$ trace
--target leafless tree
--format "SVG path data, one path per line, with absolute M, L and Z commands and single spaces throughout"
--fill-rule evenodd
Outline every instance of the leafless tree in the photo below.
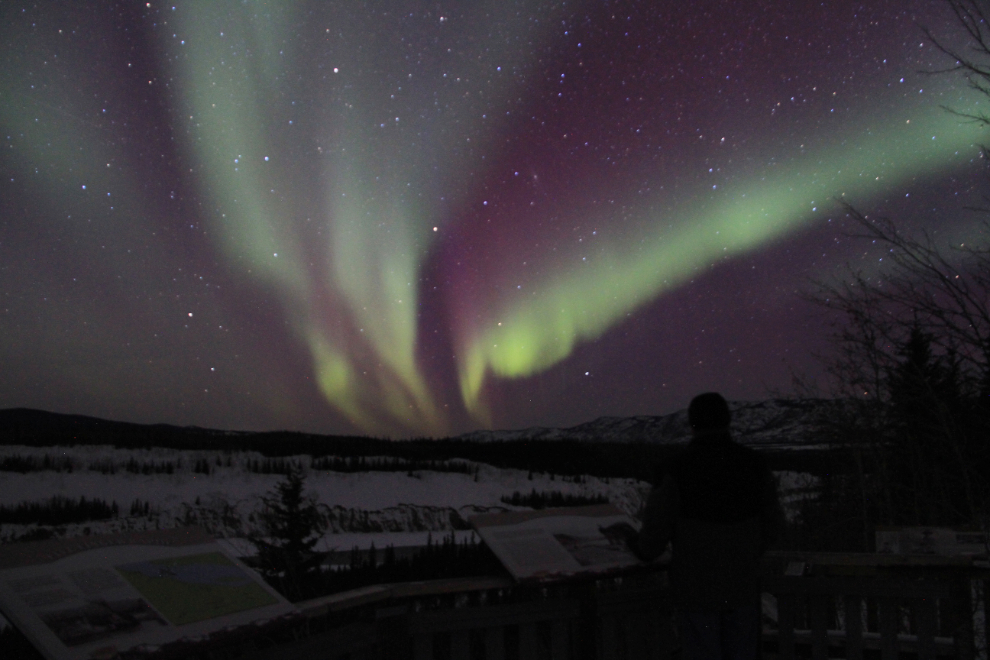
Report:
M 938 354 L 950 357 L 957 363 L 965 395 L 976 396 L 988 390 L 987 376 L 990 371 L 990 248 L 984 242 L 941 247 L 926 233 L 919 238 L 905 235 L 888 219 L 868 217 L 846 204 L 845 210 L 856 226 L 853 236 L 885 247 L 885 267 L 876 274 L 849 270 L 841 281 L 818 282 L 814 300 L 837 314 L 834 338 L 838 353 L 829 366 L 837 380 L 850 386 L 848 394 L 877 399 L 877 403 L 888 403 L 889 393 L 885 385 L 890 370 L 898 360 L 897 349 L 906 343 L 912 328 L 929 334 Z M 981 234 L 990 237 L 990 226 L 983 222 Z
M 921 27 L 925 34 L 934 45 L 956 62 L 948 67 L 926 73 L 956 73 L 964 75 L 971 87 L 984 96 L 990 98 L 990 24 L 987 19 L 990 14 L 990 5 L 984 0 L 945 0 L 946 5 L 955 16 L 956 22 L 966 35 L 966 42 L 957 46 L 948 40 L 936 35 L 929 28 Z M 953 107 L 946 107 L 947 111 L 979 122 L 984 125 L 990 125 L 990 117 L 985 113 L 964 113 Z
M 906 234 L 890 219 L 869 217 L 843 201 L 845 211 L 853 226 L 851 235 L 883 250 L 882 266 L 866 272 L 851 268 L 833 281 L 817 282 L 811 298 L 832 313 L 834 350 L 825 361 L 838 394 L 850 403 L 845 414 L 829 420 L 831 435 L 856 455 L 862 515 L 867 524 L 901 522 L 924 524 L 955 522 L 990 523 L 990 493 L 985 475 L 990 461 L 990 222 L 981 222 L 967 243 L 952 245 L 937 242 L 931 233 Z M 922 27 L 929 40 L 951 59 L 949 66 L 927 73 L 963 75 L 971 88 L 990 100 L 990 0 L 944 0 L 963 36 L 942 37 Z M 990 127 L 990 114 L 948 108 L 956 116 Z M 986 208 L 969 210 L 990 213 Z

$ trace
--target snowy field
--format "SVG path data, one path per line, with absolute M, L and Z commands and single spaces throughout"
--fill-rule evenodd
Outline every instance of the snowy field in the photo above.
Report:
M 120 512 L 117 518 L 49 528 L 58 536 L 165 528 L 189 524 L 201 524 L 217 537 L 228 538 L 241 555 L 250 547 L 235 540 L 253 529 L 252 515 L 261 507 L 261 497 L 272 491 L 283 476 L 276 474 L 261 474 L 248 470 L 250 464 L 264 462 L 264 456 L 251 452 L 182 451 L 166 449 L 128 450 L 105 446 L 53 447 L 2 446 L 0 460 L 14 456 L 72 463 L 72 471 L 41 471 L 22 473 L 0 470 L 0 505 L 9 507 L 28 502 L 43 502 L 56 495 L 74 499 L 82 497 L 116 503 Z M 460 527 L 459 537 L 471 535 L 463 529 L 469 516 L 479 513 L 523 509 L 502 502 L 500 498 L 520 493 L 557 491 L 569 496 L 602 496 L 632 516 L 642 508 L 651 485 L 631 479 L 602 479 L 588 476 L 576 481 L 559 475 L 542 474 L 457 460 L 475 472 L 397 471 L 339 472 L 310 469 L 310 456 L 285 457 L 305 468 L 307 492 L 315 497 L 331 528 L 321 544 L 325 550 L 370 547 L 425 545 L 428 533 L 436 540 Z M 793 472 L 777 473 L 786 510 L 792 518 L 797 500 L 813 495 L 816 482 L 811 475 Z M 7 542 L 37 529 L 37 525 L 0 525 L 0 542 Z M 128 472 L 126 466 L 172 466 L 172 473 L 145 474 Z M 147 503 L 148 514 L 130 515 L 133 502 Z M 194 471 L 197 465 L 209 465 L 210 475 Z
M 97 498 L 117 504 L 121 515 L 115 519 L 67 525 L 54 531 L 60 536 L 133 530 L 166 528 L 191 523 L 203 525 L 216 535 L 227 538 L 251 529 L 251 514 L 260 509 L 261 499 L 283 479 L 282 475 L 253 473 L 246 466 L 266 460 L 259 454 L 250 452 L 228 453 L 166 450 L 127 450 L 108 447 L 46 447 L 0 446 L 0 458 L 15 456 L 71 460 L 73 472 L 44 471 L 23 473 L 0 471 L 0 505 L 9 507 L 25 502 L 42 502 L 54 496 Z M 582 483 L 566 482 L 563 477 L 537 474 L 462 461 L 457 461 L 478 468 L 476 474 L 428 471 L 400 472 L 334 472 L 309 469 L 310 456 L 285 457 L 305 467 L 307 492 L 313 495 L 334 529 L 324 541 L 327 549 L 370 545 L 374 540 L 376 547 L 424 544 L 428 532 L 437 539 L 477 513 L 519 509 L 500 501 L 514 492 L 553 491 L 582 496 L 604 495 L 625 512 L 636 513 L 644 501 L 650 485 L 636 480 L 584 478 Z M 174 473 L 142 474 L 125 471 L 129 460 L 141 465 L 172 463 Z M 9 541 L 37 526 L 8 524 L 0 527 L 0 541 Z M 135 500 L 149 505 L 148 515 L 128 515 Z M 195 465 L 205 460 L 212 470 L 210 475 L 194 472 Z

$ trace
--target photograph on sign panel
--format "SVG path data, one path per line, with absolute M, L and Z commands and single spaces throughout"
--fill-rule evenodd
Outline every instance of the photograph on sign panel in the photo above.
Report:
M 635 520 L 611 505 L 591 506 L 488 514 L 474 517 L 470 520 L 483 539 L 512 575 L 518 579 L 550 577 L 592 572 L 606 572 L 640 563 L 626 543 L 628 529 L 635 529 Z
M 182 625 L 276 603 L 277 599 L 265 590 L 242 569 L 219 552 L 144 561 L 115 567 L 129 583 L 174 625 Z

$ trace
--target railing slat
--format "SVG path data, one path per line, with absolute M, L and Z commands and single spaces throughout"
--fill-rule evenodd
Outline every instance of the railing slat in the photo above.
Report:
M 433 660 L 433 632 L 426 632 L 413 636 L 413 660 Z
M 645 660 L 645 639 L 643 633 L 642 620 L 642 616 L 627 616 L 622 618 L 620 624 L 621 646 L 625 652 L 624 656 L 625 660 Z
M 658 660 L 661 652 L 661 627 L 663 623 L 660 617 L 660 613 L 655 610 L 649 610 L 645 614 L 638 622 L 641 628 L 641 632 L 644 645 L 644 660 Z
M 863 660 L 863 625 L 862 616 L 863 598 L 858 595 L 845 595 L 844 600 L 844 614 L 846 637 L 846 660 Z
M 569 656 L 570 652 L 569 643 L 569 627 L 567 621 L 558 620 L 551 623 L 551 660 L 566 660 Z
M 924 598 L 915 601 L 919 660 L 934 660 L 935 655 L 936 603 L 934 598 Z
M 616 649 L 618 641 L 617 628 L 617 621 L 615 616 L 607 615 L 599 617 L 600 634 L 599 643 L 599 657 L 603 660 L 617 660 L 617 654 Z
M 990 623 L 990 580 L 981 578 L 977 581 L 980 590 L 979 592 L 982 596 L 982 604 L 984 616 L 984 629 L 983 648 L 990 651 L 987 647 L 990 646 L 990 639 L 988 639 L 987 631 Z M 985 656 L 989 654 L 985 652 L 981 655 Z
M 794 660 L 794 630 L 796 597 L 792 594 L 780 594 L 778 597 L 778 651 L 780 660 Z
M 539 656 L 539 645 L 537 625 L 536 622 L 529 622 L 519 624 L 519 656 L 520 660 L 538 660 Z
M 897 600 L 889 597 L 879 599 L 879 611 L 881 646 L 881 660 L 898 660 L 898 640 L 899 624 L 898 620 L 899 614 Z
M 486 660 L 504 660 L 505 656 L 504 631 L 504 627 L 487 628 L 484 632 L 485 654 Z
M 658 621 L 658 626 L 656 639 L 658 652 L 655 655 L 656 660 L 671 660 L 677 641 L 676 636 L 674 619 L 668 616 Z M 657 614 L 659 619 L 659 611 Z
M 812 656 L 813 660 L 827 660 L 828 656 L 827 623 L 827 602 L 828 596 L 822 594 L 811 596 L 809 605 L 810 607 L 810 623 L 812 646 Z
M 970 576 L 964 573 L 956 576 L 952 584 L 952 600 L 954 607 L 954 623 L 952 634 L 955 640 L 955 646 L 958 660 L 973 660 L 975 651 L 972 600 L 972 586 Z
M 470 631 L 464 630 L 456 631 L 451 634 L 451 660 L 470 660 L 471 655 L 470 650 Z

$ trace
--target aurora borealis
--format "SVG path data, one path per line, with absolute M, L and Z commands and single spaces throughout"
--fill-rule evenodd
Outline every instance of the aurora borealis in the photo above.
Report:
M 439 436 L 482 427 L 567 426 L 603 415 L 660 414 L 682 407 L 699 390 L 718 389 L 731 399 L 760 399 L 789 389 L 792 374 L 820 374 L 812 353 L 827 350 L 821 313 L 798 296 L 810 278 L 830 278 L 847 262 L 876 269 L 884 256 L 845 237 L 839 199 L 951 241 L 975 233 L 979 217 L 964 209 L 983 194 L 982 128 L 945 110 L 979 112 L 981 101 L 957 75 L 922 73 L 951 66 L 918 27 L 923 25 L 947 41 L 962 38 L 940 2 L 507 2 L 471 3 L 347 2 L 5 3 L 2 12 L 0 244 L 0 407 L 23 406 L 127 420 L 244 429 Z

